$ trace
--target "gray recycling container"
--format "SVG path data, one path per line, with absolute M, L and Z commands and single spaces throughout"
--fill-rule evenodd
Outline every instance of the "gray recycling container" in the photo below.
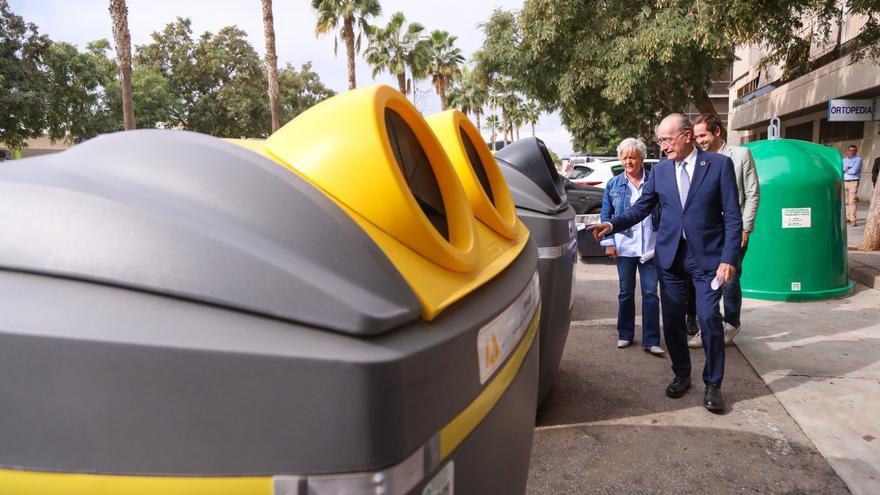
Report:
M 574 298 L 577 239 L 574 209 L 568 204 L 563 183 L 543 142 L 536 138 L 525 138 L 506 146 L 495 154 L 507 182 L 517 208 L 517 214 L 526 225 L 538 247 L 542 305 L 540 329 L 540 366 L 539 405 L 550 392 L 558 368 L 568 335 Z
M 494 279 L 429 322 L 420 316 L 420 302 L 385 254 L 337 204 L 296 174 L 253 152 L 212 137 L 180 131 L 149 130 L 100 136 L 62 153 L 8 163 L 0 168 L 0 415 L 0 493 L 20 495 L 55 493 L 123 494 L 127 493 L 289 495 L 335 493 L 422 493 L 426 488 L 457 493 L 524 493 L 533 431 L 538 376 L 536 336 L 539 294 L 534 245 L 529 244 Z M 511 321 L 526 329 L 508 357 L 493 353 L 499 371 L 484 380 L 480 374 L 479 336 Z

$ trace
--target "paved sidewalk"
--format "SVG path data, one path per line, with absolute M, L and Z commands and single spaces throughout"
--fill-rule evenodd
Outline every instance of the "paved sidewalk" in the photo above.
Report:
M 669 359 L 652 356 L 640 349 L 641 329 L 637 329 L 637 343 L 623 350 L 616 349 L 616 312 L 617 274 L 615 266 L 600 258 L 577 266 L 577 288 L 572 325 L 555 387 L 539 412 L 532 453 L 528 490 L 530 494 L 727 494 L 755 493 L 770 494 L 849 494 L 847 486 L 736 347 L 728 348 L 724 390 L 732 409 L 726 415 L 713 415 L 702 407 L 703 387 L 700 378 L 704 359 L 702 349 L 692 350 L 694 386 L 682 399 L 668 399 L 663 390 L 672 377 Z
M 880 292 L 857 284 L 854 295 L 843 299 L 796 303 L 744 299 L 743 330 L 735 341 L 739 350 L 781 403 L 855 495 L 880 494 L 880 423 L 877 416 L 880 411 Z

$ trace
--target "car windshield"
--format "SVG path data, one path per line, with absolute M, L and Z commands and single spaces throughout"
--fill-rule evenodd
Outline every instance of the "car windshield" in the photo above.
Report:
M 590 175 L 594 171 L 591 168 L 583 166 L 577 166 L 568 177 L 570 180 L 582 179 Z

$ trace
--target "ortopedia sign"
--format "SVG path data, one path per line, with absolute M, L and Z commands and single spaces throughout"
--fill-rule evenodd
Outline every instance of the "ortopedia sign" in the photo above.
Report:
M 870 121 L 875 120 L 875 112 L 877 105 L 877 99 L 833 99 L 829 101 L 828 122 L 851 122 Z

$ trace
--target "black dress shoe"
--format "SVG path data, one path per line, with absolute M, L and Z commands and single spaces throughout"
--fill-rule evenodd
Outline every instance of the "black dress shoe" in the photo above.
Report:
M 681 378 L 683 377 L 675 377 L 672 383 L 669 384 L 666 389 L 666 395 L 671 398 L 678 398 L 682 397 L 685 393 L 691 386 L 691 381 L 689 377 Z
M 707 410 L 716 414 L 724 411 L 725 403 L 719 386 L 712 384 L 706 384 L 704 399 L 703 403 Z

